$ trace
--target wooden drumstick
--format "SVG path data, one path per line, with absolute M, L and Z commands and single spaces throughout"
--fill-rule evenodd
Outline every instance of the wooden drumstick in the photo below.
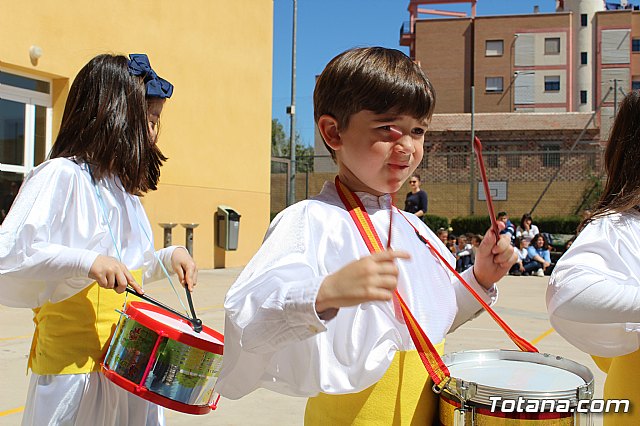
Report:
M 493 232 L 495 233 L 496 239 L 496 244 L 499 237 L 500 231 L 494 211 L 494 209 L 485 168 L 482 156 L 482 145 L 480 140 L 476 135 L 474 138 L 474 149 L 479 167 L 484 190 L 487 206 L 491 222 Z

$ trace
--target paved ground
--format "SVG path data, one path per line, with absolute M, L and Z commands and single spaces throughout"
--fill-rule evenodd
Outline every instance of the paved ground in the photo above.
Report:
M 550 328 L 546 312 L 544 295 L 548 279 L 536 277 L 506 277 L 500 283 L 500 296 L 496 310 L 513 329 L 524 338 L 535 343 L 540 351 L 562 356 L 576 361 L 590 368 L 596 377 L 596 397 L 602 394 L 603 375 L 595 366 L 589 357 L 575 349 Z M 0 425 L 19 425 L 27 386 L 26 363 L 33 329 L 30 310 L 9 308 L 0 306 L 0 375 L 2 382 L 0 389 Z M 195 425 L 206 423 L 221 425 L 300 425 L 306 400 L 282 396 L 269 391 L 258 391 L 238 401 L 221 400 L 218 410 L 205 416 L 194 416 L 167 411 L 167 423 L 172 426 Z M 226 291 L 241 269 L 201 271 L 197 291 L 194 296 L 195 309 L 205 324 L 217 330 L 223 330 L 223 299 Z M 466 324 L 447 338 L 447 352 L 477 349 L 514 349 L 514 345 L 488 315 L 484 314 L 475 320 Z M 174 306 L 178 306 L 175 296 L 167 285 L 160 283 L 147 287 L 149 294 Z

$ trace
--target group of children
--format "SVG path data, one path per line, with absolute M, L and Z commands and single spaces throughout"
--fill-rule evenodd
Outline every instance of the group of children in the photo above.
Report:
M 475 262 L 476 253 L 483 239 L 483 236 L 479 234 L 467 233 L 458 236 L 449 233 L 448 229 L 443 228 L 439 228 L 436 232 L 437 237 L 440 239 L 455 257 L 456 261 L 456 271 L 461 272 L 472 266 Z
M 330 61 L 318 79 L 314 95 L 315 120 L 320 134 L 339 169 L 335 181 L 326 182 L 320 194 L 287 208 L 274 219 L 267 232 L 264 243 L 229 290 L 225 302 L 225 353 L 217 389 L 225 398 L 238 399 L 261 387 L 290 395 L 308 397 L 305 424 L 368 425 L 433 424 L 436 406 L 430 381 L 399 307 L 401 300 L 441 355 L 446 335 L 481 312 L 481 305 L 462 284 L 462 279 L 489 305 L 497 299 L 496 283 L 517 262 L 510 235 L 488 232 L 469 248 L 463 236 L 458 238 L 458 258 L 419 218 L 395 208 L 392 196 L 415 171 L 423 156 L 424 139 L 435 104 L 435 91 L 419 65 L 398 50 L 372 47 L 347 50 Z M 163 409 L 122 390 L 102 376 L 99 369 L 127 285 L 142 293 L 142 284 L 159 278 L 160 263 L 178 275 L 182 284 L 192 290 L 198 278 L 195 264 L 184 248 L 172 247 L 154 252 L 150 226 L 138 197 L 156 188 L 161 164 L 166 160 L 156 145 L 158 121 L 165 101 L 174 88 L 152 70 L 146 55 L 99 55 L 79 72 L 70 90 L 60 130 L 49 159 L 28 175 L 0 230 L 0 302 L 6 305 L 33 308 L 36 327 L 29 364 L 33 371 L 23 425 L 163 425 Z M 637 255 L 640 245 L 636 236 L 617 232 L 619 224 L 640 229 L 637 210 L 639 176 L 629 199 L 617 204 L 603 201 L 572 248 L 571 265 L 555 275 L 549 295 L 551 316 L 560 333 L 579 331 L 571 341 L 593 354 L 616 357 L 639 349 L 637 336 L 623 325 L 640 322 L 635 296 L 619 299 L 620 315 L 608 315 L 594 307 L 603 320 L 594 339 L 584 323 L 579 295 L 586 275 L 606 296 L 608 288 L 597 279 L 603 260 L 586 246 L 615 251 L 608 239 L 598 238 L 599 231 L 631 243 Z M 621 277 L 631 275 L 637 291 L 640 272 L 621 255 L 620 268 L 609 265 L 611 280 L 625 284 Z M 459 259 L 473 255 L 475 260 L 457 277 L 448 268 L 457 268 Z M 621 165 L 620 148 L 610 148 L 608 165 Z M 593 261 L 594 267 L 581 267 L 583 254 Z M 619 208 L 626 213 L 609 218 L 609 208 Z M 613 197 L 623 190 L 613 186 L 607 190 Z M 585 295 L 584 306 L 594 301 Z M 633 111 L 640 110 L 634 97 Z

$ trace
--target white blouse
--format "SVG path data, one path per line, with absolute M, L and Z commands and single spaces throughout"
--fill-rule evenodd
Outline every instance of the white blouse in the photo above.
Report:
M 370 254 L 361 236 L 339 198 L 333 183 L 325 183 L 322 193 L 312 199 L 300 202 L 286 209 L 275 218 L 260 249 L 243 271 L 226 296 L 225 351 L 222 370 L 216 390 L 229 399 L 237 399 L 260 387 L 295 396 L 312 396 L 322 392 L 332 394 L 356 392 L 371 386 L 383 376 L 397 351 L 415 349 L 400 312 L 396 313 L 393 302 L 371 302 L 340 309 L 335 318 L 323 322 L 315 312 L 315 301 L 319 287 L 324 278 L 347 264 Z M 408 251 L 412 259 L 396 261 L 400 272 L 398 290 L 434 345 L 441 342 L 447 333 L 479 313 L 482 307 L 417 237 L 407 221 L 396 211 L 393 218 L 392 248 Z M 387 242 L 390 216 L 391 197 L 358 193 L 384 246 Z M 425 225 L 418 217 L 405 213 L 406 218 L 435 246 L 451 265 L 456 265 L 453 255 Z M 498 295 L 494 287 L 488 292 L 476 282 L 471 268 L 461 274 L 488 303 L 493 303 Z
M 630 212 L 622 214 L 614 214 L 595 220 L 585 227 L 568 250 L 558 262 L 551 277 L 547 293 L 547 303 L 551 323 L 558 333 L 578 348 L 589 354 L 606 357 L 620 356 L 639 350 L 640 312 L 640 212 Z
M 28 174 L 10 211 L 0 227 L 0 304 L 15 307 L 38 307 L 48 301 L 57 302 L 76 294 L 92 282 L 88 275 L 91 266 L 99 254 L 118 258 L 118 253 L 105 219 L 107 217 L 123 263 L 131 269 L 145 268 L 144 281 L 152 281 L 164 277 L 154 254 L 151 227 L 138 197 L 127 193 L 116 179 L 101 179 L 97 185 L 104 204 L 99 201 L 86 164 L 78 164 L 67 158 L 56 158 L 42 164 Z M 174 247 L 160 250 L 158 254 L 164 265 L 170 268 L 170 260 Z

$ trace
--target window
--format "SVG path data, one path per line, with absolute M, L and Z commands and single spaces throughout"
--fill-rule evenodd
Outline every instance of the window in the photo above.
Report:
M 485 56 L 502 56 L 503 54 L 503 40 L 487 40 L 486 43 Z
M 586 14 L 582 14 L 580 15 L 581 21 L 581 25 L 582 27 L 586 27 L 588 24 L 588 15 Z
M 545 76 L 544 79 L 544 84 L 545 92 L 556 92 L 560 91 L 560 76 Z
M 453 142 L 454 143 L 448 143 L 445 145 L 445 149 L 447 161 L 447 169 L 463 169 L 467 168 L 467 161 L 469 156 L 468 151 L 469 146 L 468 142 L 461 142 L 457 143 Z
M 521 161 L 520 163 L 521 155 L 518 153 L 508 153 L 506 157 L 506 161 L 507 167 L 512 168 L 520 168 L 521 166 Z
M 486 89 L 486 93 L 502 93 L 503 91 L 503 77 L 486 77 L 485 81 Z
M 555 37 L 551 38 L 545 38 L 544 51 L 545 55 L 555 55 L 560 53 L 560 38 L 558 37 Z
M 587 102 L 587 97 L 588 95 L 586 90 L 581 90 L 580 93 L 580 103 L 582 104 L 586 104 Z
M 542 157 L 542 163 L 543 167 L 560 167 L 560 145 L 545 145 L 541 147 L 543 152 Z
M 51 82 L 43 79 L 30 78 L 21 73 L 0 71 L 0 200 L 3 200 L 1 208 L 7 211 L 23 178 L 31 169 L 45 160 L 46 154 L 51 146 Z M 4 217 L 0 212 L 0 223 Z
M 581 52 L 581 63 L 582 65 L 586 65 L 587 63 L 588 53 L 586 52 Z
M 640 52 L 640 38 L 633 38 L 632 41 L 632 52 Z
M 640 80 L 634 80 L 636 79 L 632 80 L 632 90 L 640 90 Z

